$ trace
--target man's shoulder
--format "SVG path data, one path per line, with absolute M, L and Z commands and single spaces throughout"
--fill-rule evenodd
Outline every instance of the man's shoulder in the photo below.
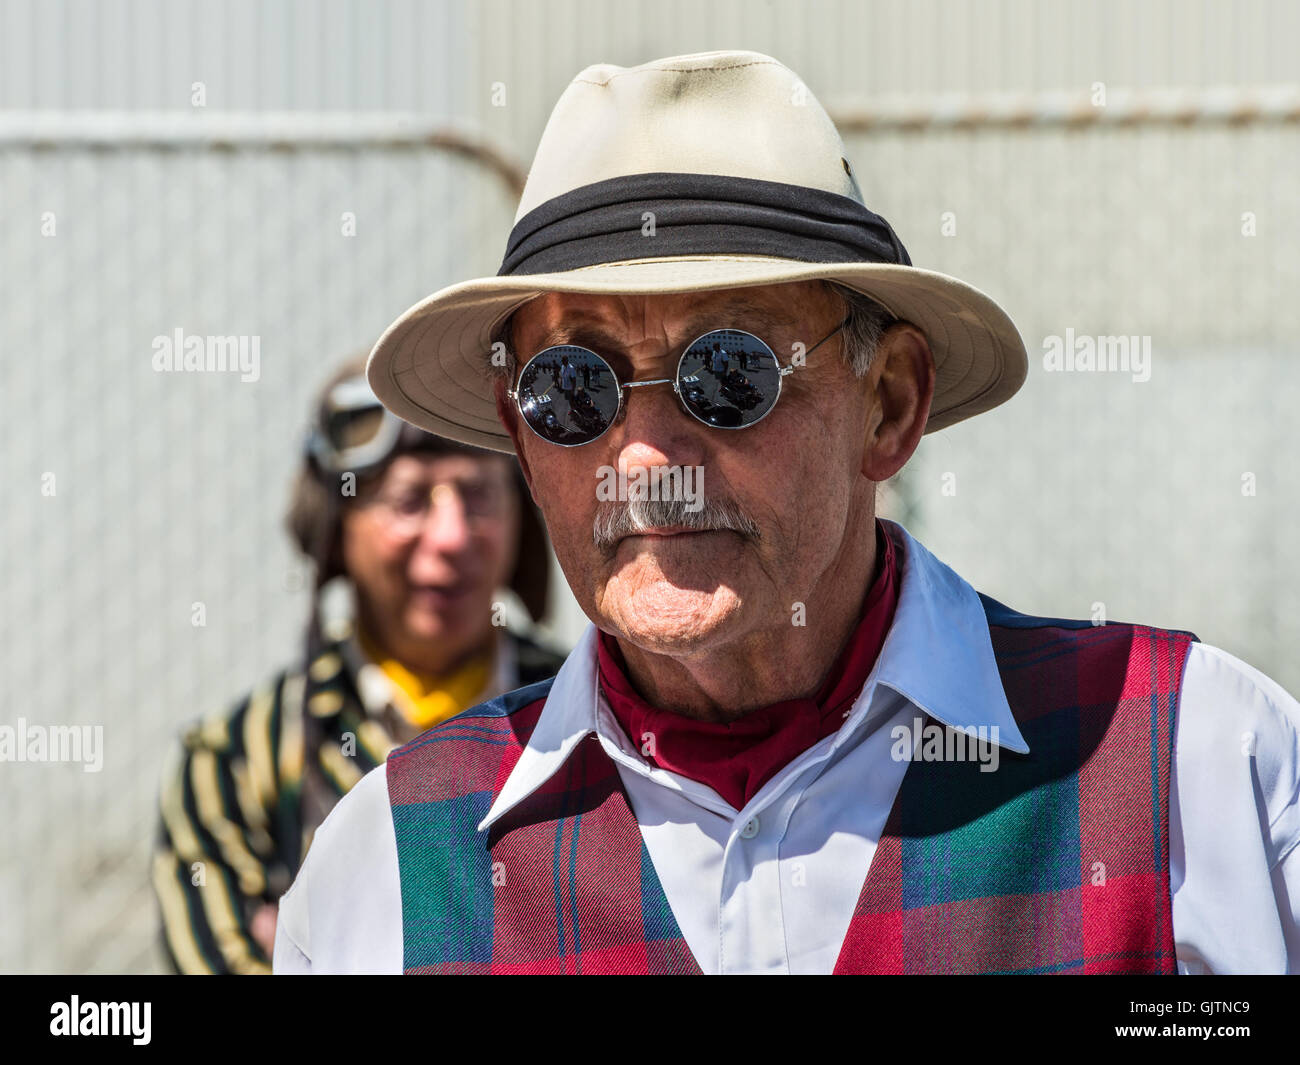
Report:
M 1048 704 L 1093 722 L 1093 728 L 1110 728 L 1117 714 L 1124 718 L 1140 719 L 1146 699 L 1156 698 L 1162 714 L 1176 711 L 1190 650 L 1200 643 L 1193 632 L 1105 618 L 1100 605 L 1092 618 L 1077 619 L 1026 614 L 1013 609 L 983 593 L 978 593 L 986 618 L 989 639 L 1009 705 L 1016 716 L 1046 713 Z
M 976 591 L 982 605 L 990 628 L 1017 630 L 1053 629 L 1080 632 L 1086 632 L 1090 630 L 1108 630 L 1112 635 L 1124 631 L 1131 633 L 1169 637 L 1184 643 L 1198 642 L 1198 637 L 1189 630 L 1165 628 L 1140 623 L 1118 621 L 1106 619 L 1098 604 L 1098 613 L 1092 618 L 1078 619 L 1028 614 L 1014 609 L 984 593 Z
M 1294 725 L 1300 726 L 1300 703 L 1282 684 L 1255 667 L 1220 647 L 1206 643 L 1198 643 L 1191 665 L 1203 682 L 1213 683 L 1220 691 L 1254 699 L 1292 719 Z
M 1021 613 L 980 592 L 991 633 L 1000 628 L 1004 636 L 1040 630 L 1046 642 L 1074 636 L 1104 648 L 1109 644 L 1132 671 L 1132 655 L 1160 645 L 1179 652 L 1171 661 L 1181 663 L 1177 676 L 1153 677 L 1153 683 L 1169 685 L 1176 679 L 1178 686 L 1179 749 L 1185 762 L 1218 761 L 1224 752 L 1239 752 L 1254 764 L 1253 774 L 1269 799 L 1270 814 L 1276 817 L 1282 804 L 1294 806 L 1300 779 L 1300 703 L 1287 689 L 1267 674 L 1218 646 L 1201 641 L 1192 631 L 1136 623 L 1038 616 Z M 1037 663 L 1050 660 L 1047 654 L 1035 653 L 1027 659 Z M 1019 649 L 1013 641 L 995 640 Z M 1153 664 L 1160 656 L 1151 653 Z
M 1270 786 L 1281 778 L 1291 782 L 1282 789 L 1293 802 L 1300 779 L 1300 702 L 1279 682 L 1218 646 L 1198 643 L 1189 657 L 1184 682 L 1183 704 L 1186 712 L 1198 717 L 1197 742 L 1213 743 L 1255 759 L 1254 776 L 1265 791 L 1277 790 Z
M 415 838 L 437 826 L 437 831 L 465 840 L 472 836 L 524 752 L 545 706 L 554 678 L 548 679 L 504 694 L 451 718 L 390 752 L 385 764 L 386 798 L 400 839 Z
M 1264 855 L 1271 871 L 1300 846 L 1300 703 L 1286 688 L 1263 672 L 1221 648 L 1203 643 L 1195 645 L 1188 659 L 1180 701 L 1177 741 L 1180 802 L 1207 820 L 1231 818 L 1233 809 L 1252 811 L 1248 818 L 1237 817 L 1238 825 L 1258 822 Z

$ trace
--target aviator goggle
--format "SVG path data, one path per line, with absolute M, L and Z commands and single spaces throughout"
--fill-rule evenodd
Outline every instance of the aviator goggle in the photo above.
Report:
M 746 331 L 728 328 L 711 331 L 697 338 L 683 352 L 674 378 L 639 381 L 620 381 L 609 363 L 592 349 L 570 344 L 549 347 L 535 354 L 524 366 L 515 388 L 507 391 L 530 430 L 551 443 L 571 447 L 589 443 L 601 437 L 619 417 L 628 389 L 671 384 L 683 408 L 698 421 L 715 428 L 742 429 L 754 425 L 770 413 L 780 396 L 783 377 L 794 372 L 794 366 L 781 366 L 771 348 L 763 340 Z M 808 350 L 809 354 L 846 325 L 848 318 Z

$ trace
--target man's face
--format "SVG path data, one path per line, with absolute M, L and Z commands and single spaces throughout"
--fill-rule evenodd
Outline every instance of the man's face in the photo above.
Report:
M 376 481 L 364 484 L 343 516 L 343 563 L 357 590 L 363 621 L 386 650 L 417 668 L 432 655 L 452 661 L 482 643 L 490 626 L 493 592 L 506 583 L 515 563 L 519 525 L 519 501 L 506 456 L 416 455 L 397 456 Z
M 685 655 L 708 651 L 754 632 L 789 628 L 799 602 L 810 608 L 834 582 L 837 557 L 873 521 L 873 486 L 863 476 L 864 431 L 870 407 L 867 384 L 854 378 L 843 358 L 842 334 L 836 333 L 784 380 L 780 399 L 767 418 L 744 430 L 708 427 L 687 414 L 669 385 L 627 391 L 621 418 L 599 439 L 577 447 L 563 448 L 536 437 L 519 419 L 512 402 L 497 402 L 548 525 L 557 556 L 580 606 L 597 625 L 651 653 Z M 550 294 L 534 299 L 514 314 L 512 340 L 520 365 L 544 347 L 569 341 L 590 348 L 606 358 L 622 382 L 672 377 L 684 347 L 706 331 L 728 327 L 749 331 L 764 340 L 787 366 L 798 344 L 809 350 L 843 320 L 844 306 L 822 283 L 806 283 L 662 296 L 610 296 Z M 596 488 L 604 467 L 633 478 L 639 468 L 702 466 L 702 497 L 730 504 L 753 523 L 755 534 L 732 531 L 657 532 L 627 536 L 604 548 L 596 543 L 592 529 L 599 511 L 624 504 L 599 501 Z

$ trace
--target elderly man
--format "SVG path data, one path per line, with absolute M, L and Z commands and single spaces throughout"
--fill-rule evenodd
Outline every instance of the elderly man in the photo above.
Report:
M 1021 386 L 1028 363 L 1016 329 L 991 299 L 957 280 L 913 267 L 892 227 L 866 208 L 834 126 L 792 71 L 758 53 L 717 52 L 581 72 L 559 101 L 540 143 L 499 276 L 452 286 L 406 312 L 371 353 L 369 380 L 389 409 L 436 434 L 517 454 L 572 590 L 592 623 L 556 677 L 474 708 L 397 750 L 335 809 L 284 904 L 275 953 L 276 971 L 715 973 L 1293 971 L 1300 967 L 1299 705 L 1270 679 L 1186 632 L 1025 616 L 977 592 L 899 526 L 875 517 L 876 486 L 903 468 L 923 435 L 1002 403 Z M 715 344 L 734 344 L 739 333 L 748 355 L 744 389 L 702 389 Z M 591 373 L 593 403 L 579 410 L 539 370 L 560 356 Z

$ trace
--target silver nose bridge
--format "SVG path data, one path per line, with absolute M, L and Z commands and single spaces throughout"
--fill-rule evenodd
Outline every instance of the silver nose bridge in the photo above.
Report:
M 643 381 L 619 382 L 620 389 L 628 389 L 652 386 L 664 384 L 671 384 L 674 392 L 680 395 L 679 378 L 665 378 Z M 787 366 L 783 367 L 778 364 L 778 377 L 786 377 L 794 372 L 794 366 Z
M 680 374 L 675 377 L 642 381 L 618 382 L 620 390 L 619 408 L 614 419 L 620 422 L 626 413 L 626 398 L 623 394 L 624 390 L 667 384 L 671 385 L 673 391 L 677 396 L 684 413 L 698 421 L 704 421 L 687 406 L 680 387 L 681 378 Z M 781 379 L 793 373 L 795 366 L 780 366 L 778 361 L 777 366 L 778 398 L 779 396 Z
M 645 381 L 623 382 L 619 384 L 622 389 L 628 389 L 658 385 L 663 384 L 672 384 L 674 392 L 679 392 L 677 378 L 665 378 Z
M 641 381 L 623 382 L 618 382 L 620 391 L 619 400 L 619 406 L 614 419 L 614 423 L 621 423 L 627 413 L 627 399 L 626 390 L 666 384 L 670 384 L 685 414 L 690 415 L 690 411 L 686 409 L 682 400 L 677 378 L 674 377 Z

